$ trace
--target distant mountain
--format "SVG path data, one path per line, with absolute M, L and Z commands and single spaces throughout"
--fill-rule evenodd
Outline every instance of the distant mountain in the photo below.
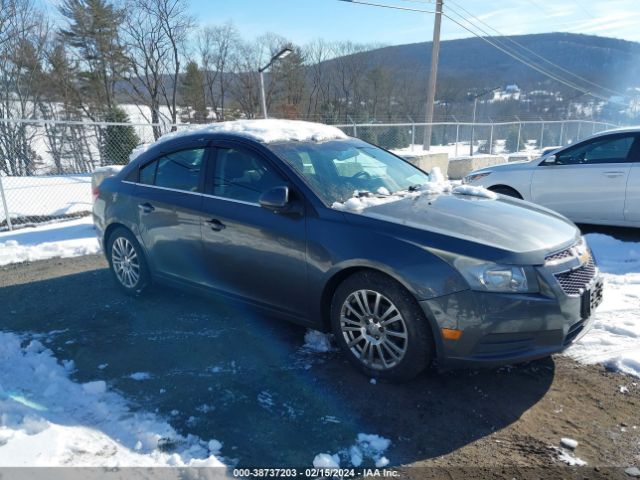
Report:
M 593 116 L 612 121 L 633 121 L 640 113 L 640 43 L 598 36 L 566 33 L 542 34 L 489 38 L 555 74 L 597 95 L 589 96 L 549 78 L 506 54 L 484 40 L 476 37 L 442 42 L 439 65 L 436 121 L 456 119 L 470 120 L 472 108 L 467 93 L 474 91 L 517 84 L 523 95 L 508 101 L 493 102 L 478 109 L 478 120 L 525 118 L 571 118 Z M 423 119 L 427 81 L 431 60 L 431 42 L 377 48 L 324 61 L 322 70 L 309 65 L 306 70 L 307 93 L 314 92 L 313 77 L 321 72 L 323 80 L 331 79 L 329 89 L 322 90 L 331 106 L 315 104 L 319 109 L 310 118 L 325 118 L 324 110 L 331 112 L 330 121 L 347 122 L 349 118 L 357 118 L 363 121 L 393 119 L 404 121 L 408 118 Z M 131 85 L 120 81 L 119 90 L 123 102 L 130 101 Z M 245 90 L 228 88 L 226 106 L 241 104 L 234 95 Z M 228 83 L 238 82 L 234 73 L 226 73 Z M 303 100 L 300 114 L 304 114 L 304 107 L 314 102 Z M 276 108 L 272 108 L 274 115 L 283 114 Z M 610 102 L 599 102 L 613 97 L 618 97 Z M 167 86 L 172 80 L 166 77 Z
M 577 79 L 538 58 L 512 42 L 516 42 L 532 52 L 587 80 L 618 91 L 631 87 L 640 86 L 640 43 L 589 35 L 566 33 L 541 34 L 499 37 L 500 43 L 519 52 L 545 68 L 579 83 Z M 532 89 L 547 81 L 543 75 L 515 60 L 480 38 L 475 37 L 465 39 L 442 41 L 438 73 L 441 78 L 453 77 L 479 86 L 503 86 L 508 83 L 516 83 L 522 88 Z M 385 47 L 356 54 L 369 65 L 384 65 L 399 73 L 409 73 L 413 75 L 423 75 L 428 71 L 431 60 L 431 42 Z M 591 87 L 583 82 L 586 87 Z

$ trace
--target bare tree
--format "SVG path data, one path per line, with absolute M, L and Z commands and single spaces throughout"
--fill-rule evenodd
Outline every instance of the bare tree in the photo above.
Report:
M 131 88 L 131 93 L 135 102 L 147 106 L 150 113 L 150 122 L 154 124 L 153 129 L 154 138 L 158 139 L 163 132 L 158 125 L 161 120 L 161 112 L 160 108 L 163 97 L 163 87 L 166 76 L 171 70 L 172 58 L 172 46 L 170 40 L 165 34 L 161 23 L 147 13 L 147 2 L 143 0 L 131 0 L 127 5 L 127 14 L 124 29 L 124 40 L 130 68 L 126 78 Z
M 306 115 L 309 117 L 318 115 L 326 111 L 330 103 L 331 78 L 326 63 L 331 58 L 332 50 L 331 45 L 320 38 L 306 46 L 305 51 L 305 56 L 309 64 L 309 79 L 307 105 Z
M 287 46 L 292 50 L 291 54 L 277 62 L 272 68 L 272 75 L 276 86 L 274 96 L 277 103 L 278 110 L 284 118 L 298 118 L 301 109 L 306 88 L 306 68 L 303 50 L 293 45 Z
M 230 67 L 240 40 L 239 35 L 234 25 L 230 22 L 220 26 L 209 26 L 200 30 L 197 36 L 197 48 L 204 75 L 205 86 L 209 103 L 218 120 L 225 121 L 225 106 L 226 94 L 230 80 Z
M 42 15 L 36 11 L 31 0 L 11 0 L 4 4 L 0 14 L 2 29 L 0 33 L 0 118 L 9 118 L 28 119 L 37 117 L 37 106 L 41 100 L 44 83 L 43 61 L 49 33 L 47 24 Z M 29 175 L 34 173 L 39 160 L 34 152 L 32 145 L 36 133 L 33 128 L 24 123 L 0 122 L 0 169 L 9 175 Z
M 361 108 L 361 102 L 363 95 L 363 85 L 367 70 L 367 57 L 361 53 L 369 49 L 366 45 L 358 44 L 348 41 L 335 43 L 334 52 L 334 69 L 335 87 L 339 95 L 338 102 L 338 118 L 348 115 L 359 115 Z
M 178 97 L 179 79 L 182 62 L 185 56 L 186 44 L 190 32 L 195 22 L 187 12 L 188 4 L 186 0 L 141 0 L 139 4 L 140 10 L 149 16 L 149 21 L 156 25 L 159 30 L 159 34 L 163 36 L 163 41 L 167 42 L 168 55 L 165 61 L 166 73 L 167 78 L 163 78 L 159 84 L 160 92 L 169 111 L 170 121 L 174 126 L 178 117 Z
M 233 81 L 230 86 L 230 89 L 234 99 L 238 105 L 240 111 L 246 118 L 254 118 L 259 107 L 260 97 L 259 77 L 258 70 L 260 67 L 260 47 L 254 42 L 243 42 L 238 45 L 236 53 L 233 59 Z

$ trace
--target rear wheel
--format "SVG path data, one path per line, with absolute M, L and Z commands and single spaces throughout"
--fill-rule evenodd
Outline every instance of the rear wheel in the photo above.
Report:
M 150 284 L 150 277 L 142 249 L 132 233 L 128 230 L 124 228 L 117 228 L 109 237 L 107 244 L 107 255 L 111 271 L 119 287 L 126 293 L 132 295 L 140 294 Z
M 496 186 L 494 187 L 490 187 L 489 190 L 494 192 L 495 193 L 519 199 L 523 199 L 523 197 L 514 189 L 510 187 L 506 186 Z
M 336 340 L 351 362 L 368 376 L 398 381 L 406 381 L 417 375 L 429 365 L 433 356 L 433 341 L 429 324 L 414 298 L 407 290 L 394 280 L 383 274 L 372 271 L 363 271 L 355 274 L 348 278 L 337 288 L 332 302 L 331 315 L 332 325 Z

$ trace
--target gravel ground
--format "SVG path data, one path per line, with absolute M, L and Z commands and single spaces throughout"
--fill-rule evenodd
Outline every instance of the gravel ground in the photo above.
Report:
M 393 466 L 404 466 L 402 474 L 415 478 L 440 478 L 445 474 L 451 478 L 625 478 L 624 470 L 607 468 L 640 466 L 640 381 L 593 366 L 584 366 L 562 356 L 511 368 L 457 371 L 440 374 L 430 371 L 407 385 L 374 384 L 353 370 L 339 352 L 313 353 L 303 347 L 305 329 L 261 315 L 222 299 L 200 297 L 157 286 L 142 298 L 134 299 L 122 295 L 114 286 L 102 256 L 90 256 L 0 267 L 1 330 L 27 334 L 46 334 L 47 344 L 59 359 L 73 359 L 78 370 L 73 375 L 77 382 L 102 379 L 126 396 L 134 405 L 166 415 L 178 431 L 223 441 L 222 455 L 240 466 L 310 466 L 316 453 L 334 453 L 353 444 L 358 432 L 381 434 L 393 442 L 386 454 Z M 556 450 L 564 436 L 580 442 L 573 454 L 587 462 L 589 467 L 569 469 L 562 466 Z

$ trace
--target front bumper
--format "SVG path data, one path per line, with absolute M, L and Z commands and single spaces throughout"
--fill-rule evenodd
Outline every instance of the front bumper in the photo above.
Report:
M 536 294 L 515 294 L 483 292 L 468 290 L 420 302 L 425 314 L 435 322 L 438 331 L 435 335 L 439 366 L 445 368 L 472 366 L 496 366 L 521 362 L 545 357 L 563 350 L 582 337 L 592 327 L 593 313 L 602 300 L 602 279 L 597 269 L 581 293 L 568 295 L 554 278 L 555 273 L 540 269 L 539 274 L 541 292 Z M 463 330 L 459 340 L 445 340 L 440 334 L 441 327 Z

